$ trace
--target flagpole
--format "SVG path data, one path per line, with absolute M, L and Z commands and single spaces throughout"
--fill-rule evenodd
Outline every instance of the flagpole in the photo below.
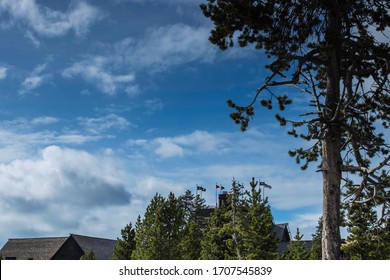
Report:
M 263 187 L 263 202 L 265 199 L 265 188 L 267 188 L 271 189 L 272 187 L 264 182 L 261 182 L 259 179 L 259 185 L 262 185 Z
M 263 191 L 262 189 L 263 194 L 262 192 L 263 200 L 264 202 L 265 200 L 265 191 L 264 186 L 265 186 L 264 182 L 260 181 L 260 178 L 259 180 L 259 184 L 262 185 Z
M 217 187 L 217 182 L 215 185 L 216 199 L 216 209 L 218 206 L 218 200 Z
M 263 186 L 263 201 L 265 201 L 265 194 L 264 183 Z

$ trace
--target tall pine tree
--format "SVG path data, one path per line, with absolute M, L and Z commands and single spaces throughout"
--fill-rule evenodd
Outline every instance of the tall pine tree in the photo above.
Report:
M 310 251 L 308 247 L 307 249 L 305 242 L 302 241 L 304 235 L 300 234 L 298 227 L 297 230 L 295 237 L 294 235 L 294 240 L 290 241 L 290 245 L 288 247 L 288 251 L 283 253 L 281 257 L 281 259 L 286 260 L 305 260 L 309 259 Z
M 187 190 L 184 195 L 181 195 L 178 199 L 181 206 L 184 212 L 184 217 L 185 223 L 183 231 L 183 235 L 180 242 L 181 258 L 187 260 L 196 260 L 200 258 L 201 248 L 201 241 L 203 236 L 203 232 L 205 223 L 203 222 L 204 217 L 198 216 L 199 210 L 206 208 L 205 204 L 205 200 L 198 195 L 196 197 L 191 191 Z
M 314 260 L 320 260 L 322 257 L 322 248 L 321 244 L 322 236 L 322 217 L 320 217 L 318 223 L 316 227 L 316 230 L 314 234 L 312 234 L 312 244 L 310 248 L 310 252 L 309 259 Z
M 340 208 L 341 184 L 344 171 L 353 171 L 359 173 L 361 182 L 356 185 L 355 200 L 359 200 L 362 189 L 367 189 L 377 196 L 386 193 L 378 189 L 390 189 L 389 185 L 381 184 L 381 171 L 388 168 L 390 160 L 389 149 L 384 133 L 377 132 L 376 127 L 389 128 L 390 114 L 390 45 L 377 39 L 377 35 L 388 30 L 390 26 L 390 2 L 386 0 L 304 0 L 300 1 L 286 0 L 208 0 L 206 4 L 200 5 L 204 15 L 212 20 L 215 26 L 211 32 L 210 41 L 224 50 L 233 46 L 237 41 L 240 47 L 253 46 L 264 51 L 268 57 L 266 68 L 271 72 L 254 94 L 252 102 L 244 106 L 238 105 L 230 99 L 227 104 L 235 110 L 230 117 L 245 130 L 254 114 L 256 101 L 271 110 L 275 102 L 282 111 L 292 102 L 291 93 L 295 91 L 291 89 L 287 96 L 286 90 L 276 91 L 275 87 L 289 85 L 308 95 L 308 110 L 294 120 L 289 120 L 277 113 L 276 118 L 282 126 L 291 125 L 290 135 L 303 138 L 311 143 L 311 148 L 299 148 L 289 152 L 305 170 L 309 163 L 320 160 L 323 183 L 323 212 L 322 255 L 323 259 L 340 259 Z M 344 153 L 348 154 L 354 160 L 348 163 Z
M 144 216 L 137 229 L 135 238 L 136 242 L 136 248 L 132 256 L 134 259 L 153 260 L 162 260 L 181 259 L 180 243 L 183 235 L 185 222 L 184 217 L 184 212 L 178 200 L 173 193 L 169 193 L 167 200 L 159 194 L 156 194 L 151 201 L 147 208 Z
M 345 204 L 345 214 L 346 212 L 345 222 L 349 234 L 346 240 L 345 244 L 343 244 L 342 248 L 347 258 L 354 259 L 368 260 L 371 259 L 382 259 L 384 254 L 383 250 L 389 245 L 384 243 L 381 237 L 383 229 L 378 222 L 378 218 L 376 200 L 374 199 L 362 204 L 356 203 L 349 203 Z M 354 190 L 352 186 L 352 182 L 348 182 L 346 194 L 347 198 Z M 363 198 L 367 198 L 368 194 L 364 194 Z
M 261 188 L 257 186 L 259 183 L 252 178 L 250 185 L 250 191 L 246 191 L 246 195 L 243 200 L 241 211 L 239 211 L 241 224 L 240 229 L 240 234 L 242 242 L 243 251 L 242 255 L 243 259 L 274 259 L 277 257 L 276 250 L 278 246 L 278 240 L 272 229 L 274 224 L 270 207 L 268 204 L 268 199 L 261 196 Z
M 117 238 L 117 244 L 114 248 L 113 255 L 113 259 L 116 260 L 129 260 L 132 258 L 132 254 L 135 249 L 136 245 L 135 236 L 135 230 L 132 226 L 132 223 L 128 223 L 121 231 L 121 238 Z
M 231 221 L 231 220 L 228 214 L 228 208 L 226 204 L 222 204 L 220 207 L 215 209 L 208 222 L 205 230 L 203 236 L 201 243 L 201 259 L 206 260 L 216 260 L 237 259 L 237 253 L 228 243 L 232 243 L 232 230 L 228 225 Z
M 226 201 L 222 202 L 219 208 L 216 209 L 210 219 L 202 241 L 202 250 L 201 255 L 203 259 L 275 259 L 277 255 L 276 252 L 278 241 L 272 230 L 273 226 L 273 219 L 267 199 L 263 199 L 259 190 L 256 189 L 257 183 L 252 178 L 251 186 L 251 190 L 244 192 L 241 186 L 233 179 L 231 191 L 226 197 Z

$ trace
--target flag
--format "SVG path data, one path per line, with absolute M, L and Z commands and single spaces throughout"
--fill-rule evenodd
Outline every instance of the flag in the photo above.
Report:
M 226 189 L 222 186 L 221 185 L 221 190 L 222 190 Z
M 216 189 L 222 188 L 218 185 L 216 185 Z
M 272 189 L 272 187 L 264 182 L 260 182 L 259 185 L 261 185 L 265 187 L 265 188 Z
M 203 192 L 207 190 L 201 186 L 197 186 L 197 190 L 203 191 Z

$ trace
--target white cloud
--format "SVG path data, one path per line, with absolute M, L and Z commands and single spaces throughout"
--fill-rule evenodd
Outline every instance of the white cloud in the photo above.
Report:
M 215 183 L 221 184 L 229 189 L 233 176 L 248 188 L 251 177 L 265 181 L 272 186 L 272 190 L 265 190 L 272 208 L 281 211 L 289 211 L 297 208 L 317 206 L 321 204 L 321 184 L 320 175 L 311 171 L 303 173 L 289 163 L 263 161 L 258 146 L 243 148 L 255 144 L 247 140 L 255 136 L 258 140 L 257 144 L 272 140 L 254 129 L 245 134 L 239 133 L 196 131 L 188 134 L 150 139 L 136 139 L 128 141 L 129 150 L 124 151 L 107 148 L 98 153 L 60 147 L 52 143 L 76 143 L 81 136 L 80 142 L 87 141 L 82 137 L 93 137 L 80 134 L 60 134 L 50 131 L 30 133 L 22 133 L 28 123 L 49 124 L 57 119 L 43 116 L 30 120 L 19 120 L 0 126 L 0 147 L 8 147 L 10 161 L 4 161 L 3 152 L 0 148 L 0 211 L 7 212 L 6 217 L 0 217 L 0 223 L 7 226 L 7 232 L 0 232 L 0 238 L 6 239 L 18 232 L 18 228 L 28 228 L 30 236 L 53 235 L 61 235 L 75 230 L 87 234 L 115 237 L 126 223 L 135 221 L 137 214 L 143 214 L 149 201 L 156 192 L 165 195 L 172 191 L 179 195 L 187 189 L 193 190 L 198 183 L 208 188 L 204 195 L 208 204 L 215 204 Z M 106 129 L 126 127 L 126 122 L 122 122 L 117 115 L 109 115 L 101 118 L 79 119 L 84 125 L 98 132 Z M 296 216 L 280 222 L 289 222 L 294 229 L 298 225 L 305 234 L 315 227 L 317 218 Z M 182 160 L 194 161 L 193 165 L 184 166 L 180 164 Z M 157 155 L 150 161 L 145 156 L 148 152 Z M 5 129 L 12 126 L 18 133 Z M 232 153 L 231 145 L 239 148 Z M 274 149 L 270 153 L 278 154 Z M 29 221 L 34 220 L 33 225 Z
M 158 98 L 153 98 L 155 99 L 150 99 L 145 101 L 144 103 L 148 113 L 151 114 L 155 113 L 156 111 L 160 111 L 164 108 L 164 104 L 162 100 Z
M 196 151 L 197 150 L 202 153 L 206 153 L 213 152 L 218 153 L 218 151 L 228 144 L 225 138 L 228 135 L 223 135 L 223 133 L 212 134 L 205 131 L 195 131 L 189 135 L 179 136 L 174 138 L 173 141 L 180 145 L 190 147 L 196 147 Z
M 104 138 L 108 138 L 111 136 L 105 135 L 97 135 L 89 133 L 74 131 L 64 131 L 48 130 L 45 126 L 54 124 L 58 124 L 60 120 L 56 118 L 47 116 L 42 116 L 31 119 L 21 118 L 0 122 L 0 163 L 7 163 L 19 158 L 27 158 L 32 156 L 35 154 L 36 150 L 49 145 L 79 145 L 100 140 Z
M 100 56 L 95 56 L 85 60 L 75 63 L 71 66 L 65 69 L 62 73 L 64 77 L 69 78 L 74 78 L 80 76 L 88 82 L 97 86 L 99 90 L 110 95 L 114 95 L 117 91 L 119 87 L 123 85 L 127 85 L 132 82 L 135 78 L 133 74 L 129 73 L 123 74 L 113 74 L 110 69 L 110 60 L 104 57 Z M 126 87 L 127 90 L 131 90 L 132 85 Z
M 96 215 L 105 211 L 111 215 L 116 212 L 118 208 L 128 208 L 132 195 L 127 189 L 126 182 L 121 173 L 122 168 L 113 158 L 102 155 L 93 155 L 84 151 L 71 149 L 61 148 L 57 146 L 50 146 L 43 149 L 37 157 L 15 160 L 7 164 L 0 164 L 0 211 L 7 214 L 0 217 L 2 228 L 6 225 L 7 231 L 0 230 L 0 238 L 4 241 L 16 232 L 27 233 L 37 236 L 45 235 L 45 232 L 56 235 L 61 235 L 76 231 L 92 231 L 92 218 L 96 228 L 107 223 L 107 213 L 103 218 Z M 113 227 L 117 227 L 116 231 L 121 231 L 119 226 L 123 221 L 111 222 L 116 219 L 111 216 L 109 230 L 113 233 Z
M 159 137 L 148 141 L 144 139 L 131 140 L 127 141 L 129 146 L 140 146 L 147 150 L 154 152 L 158 156 L 164 158 L 181 157 L 186 155 L 209 154 L 218 154 L 225 149 L 225 146 L 228 145 L 227 140 L 221 133 L 211 134 L 204 131 L 196 131 L 191 134 L 173 137 Z
M 297 228 L 299 228 L 300 233 L 303 234 L 303 240 L 311 240 L 312 238 L 312 234 L 314 234 L 315 233 L 319 218 L 323 215 L 322 214 L 321 212 L 314 212 L 316 213 L 297 214 L 293 219 L 289 221 L 289 226 L 291 233 L 292 237 L 294 237 L 296 233 Z M 343 238 L 346 235 L 342 233 Z
M 129 97 L 134 97 L 138 95 L 139 95 L 140 91 L 140 89 L 138 85 L 130 85 L 125 88 L 125 92 L 127 93 Z
M 271 156 L 282 151 L 287 154 L 286 150 L 279 145 L 277 145 L 271 135 L 264 134 L 255 129 L 250 128 L 246 133 L 236 132 L 210 132 L 198 130 L 188 134 L 171 137 L 159 137 L 147 140 L 145 139 L 138 139 L 139 141 L 132 139 L 128 141 L 129 147 L 136 147 L 138 143 L 142 143 L 141 147 L 147 151 L 152 152 L 161 157 L 166 158 L 187 156 L 208 155 L 225 155 L 234 151 L 235 154 L 249 154 L 253 153 L 260 154 L 266 154 Z M 267 147 L 267 149 L 259 149 L 259 144 Z
M 208 62 L 212 61 L 215 57 L 216 53 L 216 49 L 212 47 L 208 40 L 210 30 L 205 27 L 195 27 L 183 24 L 172 25 L 149 29 L 146 33 L 144 37 L 137 40 L 128 37 L 115 45 L 116 53 L 121 54 L 115 58 L 122 59 L 130 66 L 141 69 L 146 69 L 151 72 L 157 72 L 162 71 L 169 67 L 195 61 Z
M 87 55 L 83 60 L 76 62 L 64 70 L 62 74 L 67 78 L 74 78 L 81 77 L 87 82 L 97 87 L 102 92 L 112 95 L 122 90 L 130 95 L 138 94 L 139 90 L 139 86 L 137 83 L 135 73 L 145 72 L 149 74 L 155 74 L 165 70 L 170 67 L 195 62 L 209 62 L 213 60 L 216 54 L 216 49 L 210 45 L 208 39 L 209 33 L 209 29 L 204 27 L 194 27 L 182 24 L 176 24 L 167 26 L 149 29 L 143 37 L 138 39 L 134 38 L 127 38 L 113 45 L 106 45 L 106 49 L 101 54 Z
M 27 31 L 25 35 L 26 38 L 30 40 L 33 45 L 37 48 L 39 48 L 41 44 L 40 40 L 35 36 L 34 36 L 32 32 L 28 31 Z
M 127 129 L 130 125 L 131 127 L 131 123 L 129 122 L 124 118 L 114 114 L 110 114 L 108 115 L 103 117 L 97 118 L 78 118 L 79 123 L 89 132 L 94 134 L 98 134 L 105 131 L 112 129 L 117 129 L 122 130 Z
M 42 72 L 46 69 L 47 65 L 46 63 L 44 64 L 38 65 L 32 72 L 23 82 L 21 85 L 21 88 L 19 92 L 20 94 L 24 94 L 31 91 L 40 86 L 47 80 L 52 76 L 49 74 L 42 74 Z
M 184 149 L 177 144 L 169 138 L 159 138 L 155 140 L 155 144 L 158 146 L 155 148 L 155 154 L 163 158 L 175 157 L 184 155 Z
M 2 196 L 17 197 L 27 200 L 56 200 L 60 201 L 68 199 L 62 195 L 66 193 L 73 198 L 68 202 L 82 205 L 84 203 L 88 204 L 92 203 L 97 207 L 100 203 L 105 204 L 117 203 L 116 199 L 121 202 L 128 199 L 125 197 L 116 196 L 123 192 L 125 194 L 122 182 L 115 177 L 115 169 L 103 163 L 99 158 L 82 151 L 70 149 L 64 149 L 57 146 L 50 146 L 42 150 L 40 157 L 36 159 L 16 160 L 8 164 L 0 164 L 0 190 Z M 81 194 L 85 192 L 85 198 L 78 198 L 73 195 Z M 96 192 L 88 195 L 88 190 Z M 95 197 L 98 201 L 94 200 Z
M 62 36 L 73 30 L 77 36 L 82 36 L 87 33 L 91 25 L 102 17 L 102 13 L 95 7 L 83 1 L 78 1 L 65 12 L 54 10 L 38 4 L 35 0 L 2 0 L 0 3 L 0 12 L 5 12 L 9 14 L 10 18 L 14 21 L 20 22 L 22 25 L 26 25 L 27 29 L 35 32 L 36 34 L 47 37 Z
M 8 69 L 5 67 L 1 67 L 0 65 L 0 80 L 2 80 L 6 78 L 7 77 L 7 73 Z
M 37 117 L 33 119 L 32 119 L 31 123 L 35 125 L 44 125 L 53 124 L 58 122 L 58 119 L 54 117 L 46 116 L 40 116 L 42 117 Z

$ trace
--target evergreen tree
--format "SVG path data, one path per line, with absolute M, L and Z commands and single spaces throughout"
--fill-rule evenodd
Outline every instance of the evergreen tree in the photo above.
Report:
M 195 195 L 189 190 L 187 190 L 184 194 L 178 197 L 178 200 L 181 208 L 183 209 L 184 213 L 184 217 L 187 222 L 194 219 L 196 210 L 195 199 Z
M 202 233 L 199 227 L 194 220 L 190 220 L 186 226 L 183 233 L 183 236 L 180 243 L 181 253 L 181 259 L 186 260 L 196 260 L 200 259 L 201 251 L 201 247 Z
M 278 242 L 277 238 L 272 230 L 274 225 L 271 211 L 268 202 L 268 198 L 262 198 L 260 188 L 256 188 L 258 183 L 252 177 L 252 181 L 250 182 L 251 190 L 246 192 L 246 196 L 243 201 L 240 211 L 239 220 L 240 218 L 240 233 L 243 247 L 242 254 L 242 259 L 274 259 L 277 257 L 276 250 L 278 246 Z
M 372 259 L 381 259 L 381 251 L 382 247 L 380 235 L 381 230 L 377 223 L 377 214 L 372 201 L 359 205 L 361 204 L 350 204 L 346 211 L 347 213 L 346 223 L 348 232 L 350 233 L 342 247 L 344 252 L 348 258 L 365 260 Z
M 180 242 L 181 253 L 182 259 L 191 260 L 196 260 L 200 258 L 201 247 L 201 243 L 203 232 L 205 226 L 204 217 L 196 215 L 200 210 L 206 208 L 205 204 L 205 200 L 199 196 L 193 195 L 191 191 L 187 190 L 184 195 L 182 195 L 178 198 L 180 206 L 184 212 L 184 216 L 185 224 L 182 238 Z
M 237 255 L 235 250 L 232 250 L 232 246 L 228 244 L 229 240 L 231 244 L 232 238 L 232 233 L 231 229 L 228 225 L 231 220 L 227 213 L 227 208 L 225 204 L 221 204 L 220 207 L 215 209 L 209 220 L 206 228 L 203 234 L 203 237 L 201 243 L 201 259 L 206 260 L 216 260 L 237 259 Z
M 160 194 L 156 194 L 151 201 L 146 210 L 144 217 L 141 222 L 138 222 L 135 238 L 136 242 L 136 248 L 132 255 L 133 259 L 156 260 L 181 259 L 180 244 L 184 226 L 184 212 L 180 206 L 179 202 L 173 193 L 170 193 L 167 199 L 163 198 Z
M 94 250 L 87 250 L 89 251 L 85 252 L 85 254 L 80 257 L 80 260 L 96 260 L 95 255 L 93 251 Z
M 316 230 L 314 234 L 312 234 L 312 244 L 310 250 L 310 254 L 309 259 L 314 260 L 320 260 L 322 257 L 322 248 L 321 244 L 322 236 L 322 217 L 320 217 L 317 225 Z
M 240 106 L 229 100 L 228 105 L 236 111 L 231 114 L 232 119 L 245 131 L 254 113 L 254 104 L 261 99 L 260 104 L 271 109 L 276 102 L 281 111 L 293 101 L 287 94 L 280 94 L 272 90 L 276 86 L 290 85 L 307 94 L 310 100 L 308 108 L 315 108 L 303 113 L 295 120 L 288 120 L 278 114 L 276 118 L 282 126 L 291 125 L 290 135 L 303 138 L 313 145 L 309 148 L 299 148 L 289 152 L 305 170 L 310 162 L 321 160 L 320 170 L 323 178 L 323 212 L 322 255 L 323 259 L 338 259 L 340 255 L 340 201 L 343 172 L 352 171 L 360 174 L 361 182 L 355 185 L 355 199 L 359 200 L 363 189 L 377 190 L 378 186 L 389 189 L 389 185 L 381 184 L 380 172 L 388 167 L 390 161 L 389 150 L 384 133 L 377 133 L 376 127 L 389 128 L 390 114 L 390 83 L 389 78 L 390 44 L 376 40 L 375 33 L 382 32 L 390 28 L 390 2 L 386 0 L 328 0 L 304 0 L 300 1 L 284 0 L 267 0 L 263 1 L 243 0 L 208 0 L 206 4 L 200 5 L 204 15 L 212 20 L 215 26 L 211 32 L 210 41 L 223 50 L 234 46 L 235 39 L 242 48 L 249 45 L 264 50 L 270 61 L 265 67 L 271 72 L 255 93 L 252 102 L 245 106 Z M 379 196 L 385 192 L 376 191 L 374 196 Z M 262 98 L 262 93 L 268 93 L 268 97 Z M 371 162 L 379 163 L 374 167 Z M 347 158 L 354 159 L 348 163 Z
M 302 240 L 303 236 L 304 235 L 300 234 L 298 227 L 297 232 L 295 236 L 293 241 L 290 241 L 290 245 L 288 247 L 288 251 L 284 253 L 281 257 L 281 259 L 288 260 L 307 260 L 309 257 L 310 252 L 308 248 L 306 248 L 306 244 Z
M 131 223 L 128 223 L 121 231 L 121 237 L 123 238 L 117 238 L 117 244 L 114 248 L 113 257 L 113 259 L 118 260 L 130 260 L 132 256 L 133 251 L 134 251 L 136 246 L 135 235 L 135 229 L 133 228 Z
M 356 191 L 353 185 L 353 181 L 349 180 L 345 187 L 346 190 L 344 194 L 346 202 L 343 207 L 345 218 L 345 224 L 349 233 L 345 243 L 342 248 L 346 258 L 367 260 L 368 259 L 389 259 L 390 245 L 390 241 L 387 237 L 389 228 L 388 229 L 389 209 L 385 206 L 390 202 L 382 199 L 382 197 L 388 197 L 388 192 L 375 197 L 373 191 L 384 192 L 386 188 L 377 187 L 377 190 L 360 189 L 362 200 L 349 202 L 348 198 Z M 384 184 L 389 184 L 389 179 L 387 174 L 382 174 Z
M 162 259 L 159 253 L 159 246 L 161 242 L 161 226 L 160 222 L 161 218 L 161 213 L 165 200 L 160 194 L 156 194 L 151 201 L 147 207 L 144 217 L 138 225 L 135 238 L 136 242 L 136 249 L 137 250 L 133 251 L 132 258 L 135 259 L 141 259 L 145 260 L 152 259 Z
M 252 178 L 251 187 L 251 191 L 243 193 L 242 188 L 234 179 L 231 191 L 226 200 L 220 207 L 216 209 L 210 219 L 202 241 L 202 246 L 201 259 L 276 259 L 277 239 L 272 231 L 273 225 L 273 219 L 267 199 L 262 199 L 260 190 L 256 190 L 257 183 Z
M 388 217 L 385 221 L 383 227 L 382 227 L 379 235 L 380 241 L 379 243 L 381 247 L 381 258 L 379 259 L 390 260 L 390 218 Z
M 163 236 L 166 242 L 164 242 L 166 253 L 166 257 L 163 259 L 182 259 L 180 248 L 181 249 L 180 243 L 183 236 L 185 225 L 185 221 L 184 219 L 185 213 L 180 204 L 180 203 L 172 192 L 169 195 L 162 213 L 163 213 L 162 225 L 164 230 L 163 232 Z

